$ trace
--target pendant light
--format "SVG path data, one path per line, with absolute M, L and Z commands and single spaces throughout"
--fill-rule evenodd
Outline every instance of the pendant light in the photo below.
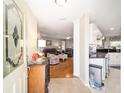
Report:
M 64 6 L 67 2 L 67 0 L 55 0 L 55 3 L 59 6 Z

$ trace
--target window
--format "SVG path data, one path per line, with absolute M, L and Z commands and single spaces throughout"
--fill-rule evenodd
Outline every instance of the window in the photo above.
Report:
M 110 45 L 111 47 L 120 48 L 121 46 L 121 41 L 110 41 Z

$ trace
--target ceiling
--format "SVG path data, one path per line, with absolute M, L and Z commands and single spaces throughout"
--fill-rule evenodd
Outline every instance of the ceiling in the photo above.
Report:
M 49 37 L 54 37 L 62 39 L 64 39 L 69 36 L 73 36 L 73 20 L 74 20 L 80 17 L 84 12 L 89 14 L 91 22 L 95 23 L 99 28 L 103 34 L 103 35 L 107 36 L 111 36 L 120 35 L 121 33 L 121 0 L 67 0 L 67 3 L 62 7 L 59 6 L 55 4 L 55 0 L 26 0 L 29 6 L 37 19 L 38 23 L 38 30 L 45 35 Z M 112 26 L 114 29 L 112 32 L 110 29 Z

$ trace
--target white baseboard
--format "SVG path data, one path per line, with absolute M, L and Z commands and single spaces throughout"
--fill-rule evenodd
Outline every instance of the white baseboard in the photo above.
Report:
M 80 78 L 80 79 L 85 86 L 88 87 L 89 87 L 89 83 L 87 83 Z
M 74 76 L 75 78 L 79 78 L 83 84 L 87 87 L 90 87 L 89 83 L 84 82 L 79 76 Z

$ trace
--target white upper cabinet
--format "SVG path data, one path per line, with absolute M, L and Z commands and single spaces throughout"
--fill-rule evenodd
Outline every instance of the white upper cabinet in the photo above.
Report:
M 92 23 L 90 25 L 90 42 L 88 43 L 93 44 L 100 46 L 102 46 L 102 38 L 103 36 L 101 32 L 97 26 L 96 24 Z

